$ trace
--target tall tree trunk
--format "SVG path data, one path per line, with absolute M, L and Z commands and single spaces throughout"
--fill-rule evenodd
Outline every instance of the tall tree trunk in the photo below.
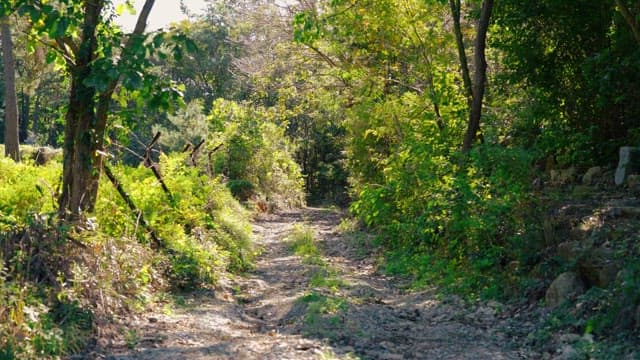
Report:
M 485 53 L 486 45 L 486 39 L 492 11 L 494 0 L 483 0 L 480 16 L 476 29 L 476 35 L 474 45 L 474 64 L 475 68 L 473 81 L 471 81 L 470 72 L 465 50 L 462 32 L 460 23 L 461 5 L 460 0 L 449 0 L 449 4 L 451 9 L 454 25 L 455 36 L 459 54 L 461 71 L 464 83 L 465 93 L 469 106 L 469 115 L 468 124 L 463 143 L 462 150 L 465 153 L 469 151 L 477 137 L 479 131 L 486 80 L 486 72 L 487 66 Z
M 461 4 L 460 0 L 449 0 L 449 3 L 452 15 L 454 27 L 454 34 L 458 51 L 458 55 L 460 64 L 460 70 L 463 81 L 466 98 L 469 106 L 471 106 L 473 94 L 472 85 L 468 63 L 460 21 L 461 11 Z
M 20 97 L 19 122 L 19 141 L 23 143 L 28 139 L 29 131 L 28 127 L 29 123 L 30 113 L 30 96 L 23 91 Z
M 14 161 L 20 161 L 19 142 L 18 117 L 18 108 L 16 90 L 15 67 L 15 63 L 13 55 L 13 45 L 11 37 L 11 30 L 8 15 L 0 19 L 0 28 L 2 44 L 4 72 L 5 92 L 5 130 L 4 134 L 5 152 L 5 156 L 11 157 Z
M 467 153 L 471 148 L 473 143 L 476 139 L 479 130 L 482 111 L 483 100 L 485 91 L 487 62 L 485 54 L 486 44 L 486 38 L 493 6 L 493 0 L 484 0 L 482 6 L 480 17 L 477 28 L 474 51 L 474 56 L 475 68 L 473 86 L 473 97 L 470 112 L 467 132 L 464 139 L 462 151 Z
M 93 210 L 95 199 L 91 195 L 98 186 L 99 176 L 99 169 L 94 168 L 93 153 L 95 141 L 97 135 L 92 128 L 95 123 L 95 99 L 96 91 L 94 87 L 86 85 L 86 80 L 90 77 L 97 44 L 96 31 L 100 18 L 100 13 L 102 9 L 102 1 L 84 1 L 84 22 L 82 30 L 82 42 L 76 55 L 75 62 L 70 65 L 71 85 L 69 103 L 66 116 L 65 133 L 63 149 L 64 153 L 63 168 L 63 183 L 61 195 L 59 201 L 59 210 L 62 218 L 72 221 L 78 219 L 82 212 Z
M 63 175 L 63 187 L 59 202 L 59 210 L 61 218 L 71 221 L 78 220 L 84 211 L 93 211 L 97 197 L 102 164 L 100 153 L 104 148 L 104 138 L 111 99 L 120 79 L 115 79 L 108 83 L 104 92 L 98 94 L 95 88 L 86 86 L 86 81 L 92 73 L 92 64 L 96 56 L 95 51 L 97 46 L 96 29 L 101 20 L 100 14 L 104 6 L 104 0 L 86 1 L 84 3 L 84 21 L 82 33 L 83 40 L 73 63 L 69 63 L 71 78 L 71 88 L 69 106 L 67 111 L 65 129 Z M 155 0 L 146 0 L 134 30 L 123 50 L 124 55 L 136 44 L 135 39 L 143 35 L 149 15 Z

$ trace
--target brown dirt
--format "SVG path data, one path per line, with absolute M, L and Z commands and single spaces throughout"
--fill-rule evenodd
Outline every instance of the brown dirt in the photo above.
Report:
M 341 212 L 324 209 L 306 208 L 262 217 L 255 222 L 256 243 L 264 249 L 251 273 L 221 282 L 217 290 L 196 292 L 185 296 L 184 306 L 179 306 L 170 313 L 149 314 L 124 321 L 119 336 L 87 357 L 106 359 L 390 359 L 525 359 L 538 357 L 514 345 L 503 325 L 507 316 L 501 304 L 493 302 L 468 306 L 454 296 L 442 300 L 435 289 L 416 292 L 407 291 L 401 280 L 378 273 L 366 236 L 356 237 L 344 235 L 336 229 L 342 217 Z M 304 223 L 312 230 L 322 253 L 322 264 L 305 262 L 301 257 L 293 255 L 290 245 L 284 240 L 296 223 Z M 316 286 L 311 279 L 323 274 L 339 282 L 336 286 Z M 322 304 L 340 304 L 335 308 L 326 308 Z

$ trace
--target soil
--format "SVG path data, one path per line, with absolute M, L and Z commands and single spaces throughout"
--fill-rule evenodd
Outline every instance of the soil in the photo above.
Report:
M 520 329 L 523 337 L 528 333 L 526 322 L 513 317 L 515 312 L 496 302 L 468 304 L 455 297 L 441 296 L 436 289 L 409 291 L 404 281 L 378 272 L 369 237 L 345 235 L 336 228 L 344 215 L 339 211 L 314 208 L 305 208 L 260 217 L 254 224 L 257 245 L 263 249 L 252 272 L 222 281 L 216 289 L 187 294 L 171 311 L 162 311 L 123 321 L 118 336 L 99 342 L 97 350 L 85 357 L 105 359 L 421 359 L 527 359 L 541 357 L 526 348 L 513 329 Z M 321 262 L 309 262 L 295 255 L 286 239 L 294 224 L 306 224 L 313 232 L 321 253 Z M 318 277 L 332 278 L 332 285 L 322 284 Z

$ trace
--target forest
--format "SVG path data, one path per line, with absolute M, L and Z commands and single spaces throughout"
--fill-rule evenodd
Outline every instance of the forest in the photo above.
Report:
M 209 313 L 252 315 L 229 321 L 252 325 L 251 336 L 220 335 L 221 342 L 280 341 L 299 359 L 525 358 L 540 359 L 632 359 L 640 357 L 640 59 L 640 1 L 625 0 L 207 0 L 202 14 L 180 5 L 187 18 L 160 29 L 148 29 L 148 19 L 165 1 L 144 0 L 137 12 L 132 1 L 94 0 L 1 0 L 0 5 L 0 311 L 0 359 L 111 358 L 272 358 L 275 347 L 260 353 L 190 353 L 157 330 L 182 314 L 229 299 Z M 426 326 L 440 333 L 449 322 L 478 332 L 459 343 L 420 349 Z M 286 316 L 282 314 L 286 298 L 269 313 L 257 305 L 298 283 Z M 286 272 L 274 273 L 274 265 L 285 253 L 299 260 Z M 137 16 L 135 27 L 127 30 L 117 22 L 125 13 Z M 156 326 L 151 330 L 126 321 L 146 317 Z M 427 298 L 443 313 L 427 320 Z M 405 331 L 382 332 L 409 321 Z M 370 264 L 372 271 L 360 279 L 357 274 Z M 359 281 L 370 283 L 367 291 L 358 290 Z M 276 290 L 288 278 L 291 286 Z M 262 290 L 263 300 L 250 296 Z M 488 327 L 493 337 L 480 335 Z M 385 282 L 382 291 L 373 282 Z

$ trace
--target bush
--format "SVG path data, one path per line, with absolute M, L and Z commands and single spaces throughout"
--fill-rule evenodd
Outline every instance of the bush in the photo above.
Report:
M 254 107 L 220 99 L 214 103 L 210 118 L 211 123 L 218 124 L 213 126 L 226 129 L 219 136 L 217 143 L 224 143 L 224 148 L 216 153 L 216 173 L 224 173 L 230 180 L 229 186 L 234 194 L 243 200 L 251 195 L 265 199 L 276 207 L 293 207 L 303 205 L 305 197 L 303 187 L 303 181 L 299 165 L 293 159 L 294 148 L 285 135 L 285 125 L 277 123 L 274 110 L 260 107 Z
M 530 200 L 529 193 L 529 182 L 532 158 L 524 151 L 488 145 L 476 146 L 464 161 L 435 154 L 433 145 L 415 142 L 404 145 L 404 150 L 392 157 L 384 171 L 384 184 L 364 187 L 350 209 L 367 224 L 379 230 L 383 243 L 390 250 L 387 267 L 392 273 L 414 275 L 417 284 L 435 280 L 445 287 L 472 296 L 499 296 L 510 284 L 500 280 L 505 264 L 519 259 L 523 238 L 529 235 L 528 221 Z M 430 156 L 421 155 L 427 151 L 431 152 Z
M 113 166 L 113 172 L 164 245 L 160 252 L 151 249 L 149 235 L 136 216 L 131 212 L 107 178 L 103 177 L 95 212 L 87 215 L 83 222 L 73 227 L 56 221 L 56 190 L 61 168 L 59 162 L 40 167 L 0 158 L 0 249 L 6 253 L 0 253 L 0 358 L 26 358 L 59 357 L 82 349 L 93 330 L 94 323 L 109 320 L 114 314 L 140 309 L 152 301 L 154 291 L 165 289 L 168 284 L 179 289 L 211 285 L 227 271 L 241 271 L 250 267 L 254 252 L 251 245 L 249 215 L 220 180 L 203 175 L 198 168 L 186 166 L 183 155 L 162 156 L 159 166 L 172 197 L 165 194 L 150 169 L 142 167 Z
M 151 171 L 141 166 L 134 168 L 119 166 L 114 169 L 123 185 L 171 254 L 171 278 L 176 286 L 189 287 L 215 282 L 221 272 L 228 270 L 243 270 L 250 266 L 253 252 L 250 243 L 251 228 L 248 222 L 248 212 L 232 196 L 226 186 L 217 179 L 213 179 L 201 174 L 197 168 L 185 167 L 183 155 L 161 156 L 160 168 L 164 179 L 172 194 L 173 200 L 165 194 Z M 131 237 L 138 237 L 142 242 L 147 241 L 131 214 L 111 184 L 105 183 L 102 187 L 101 196 L 97 205 L 97 221 L 112 237 L 124 233 Z

